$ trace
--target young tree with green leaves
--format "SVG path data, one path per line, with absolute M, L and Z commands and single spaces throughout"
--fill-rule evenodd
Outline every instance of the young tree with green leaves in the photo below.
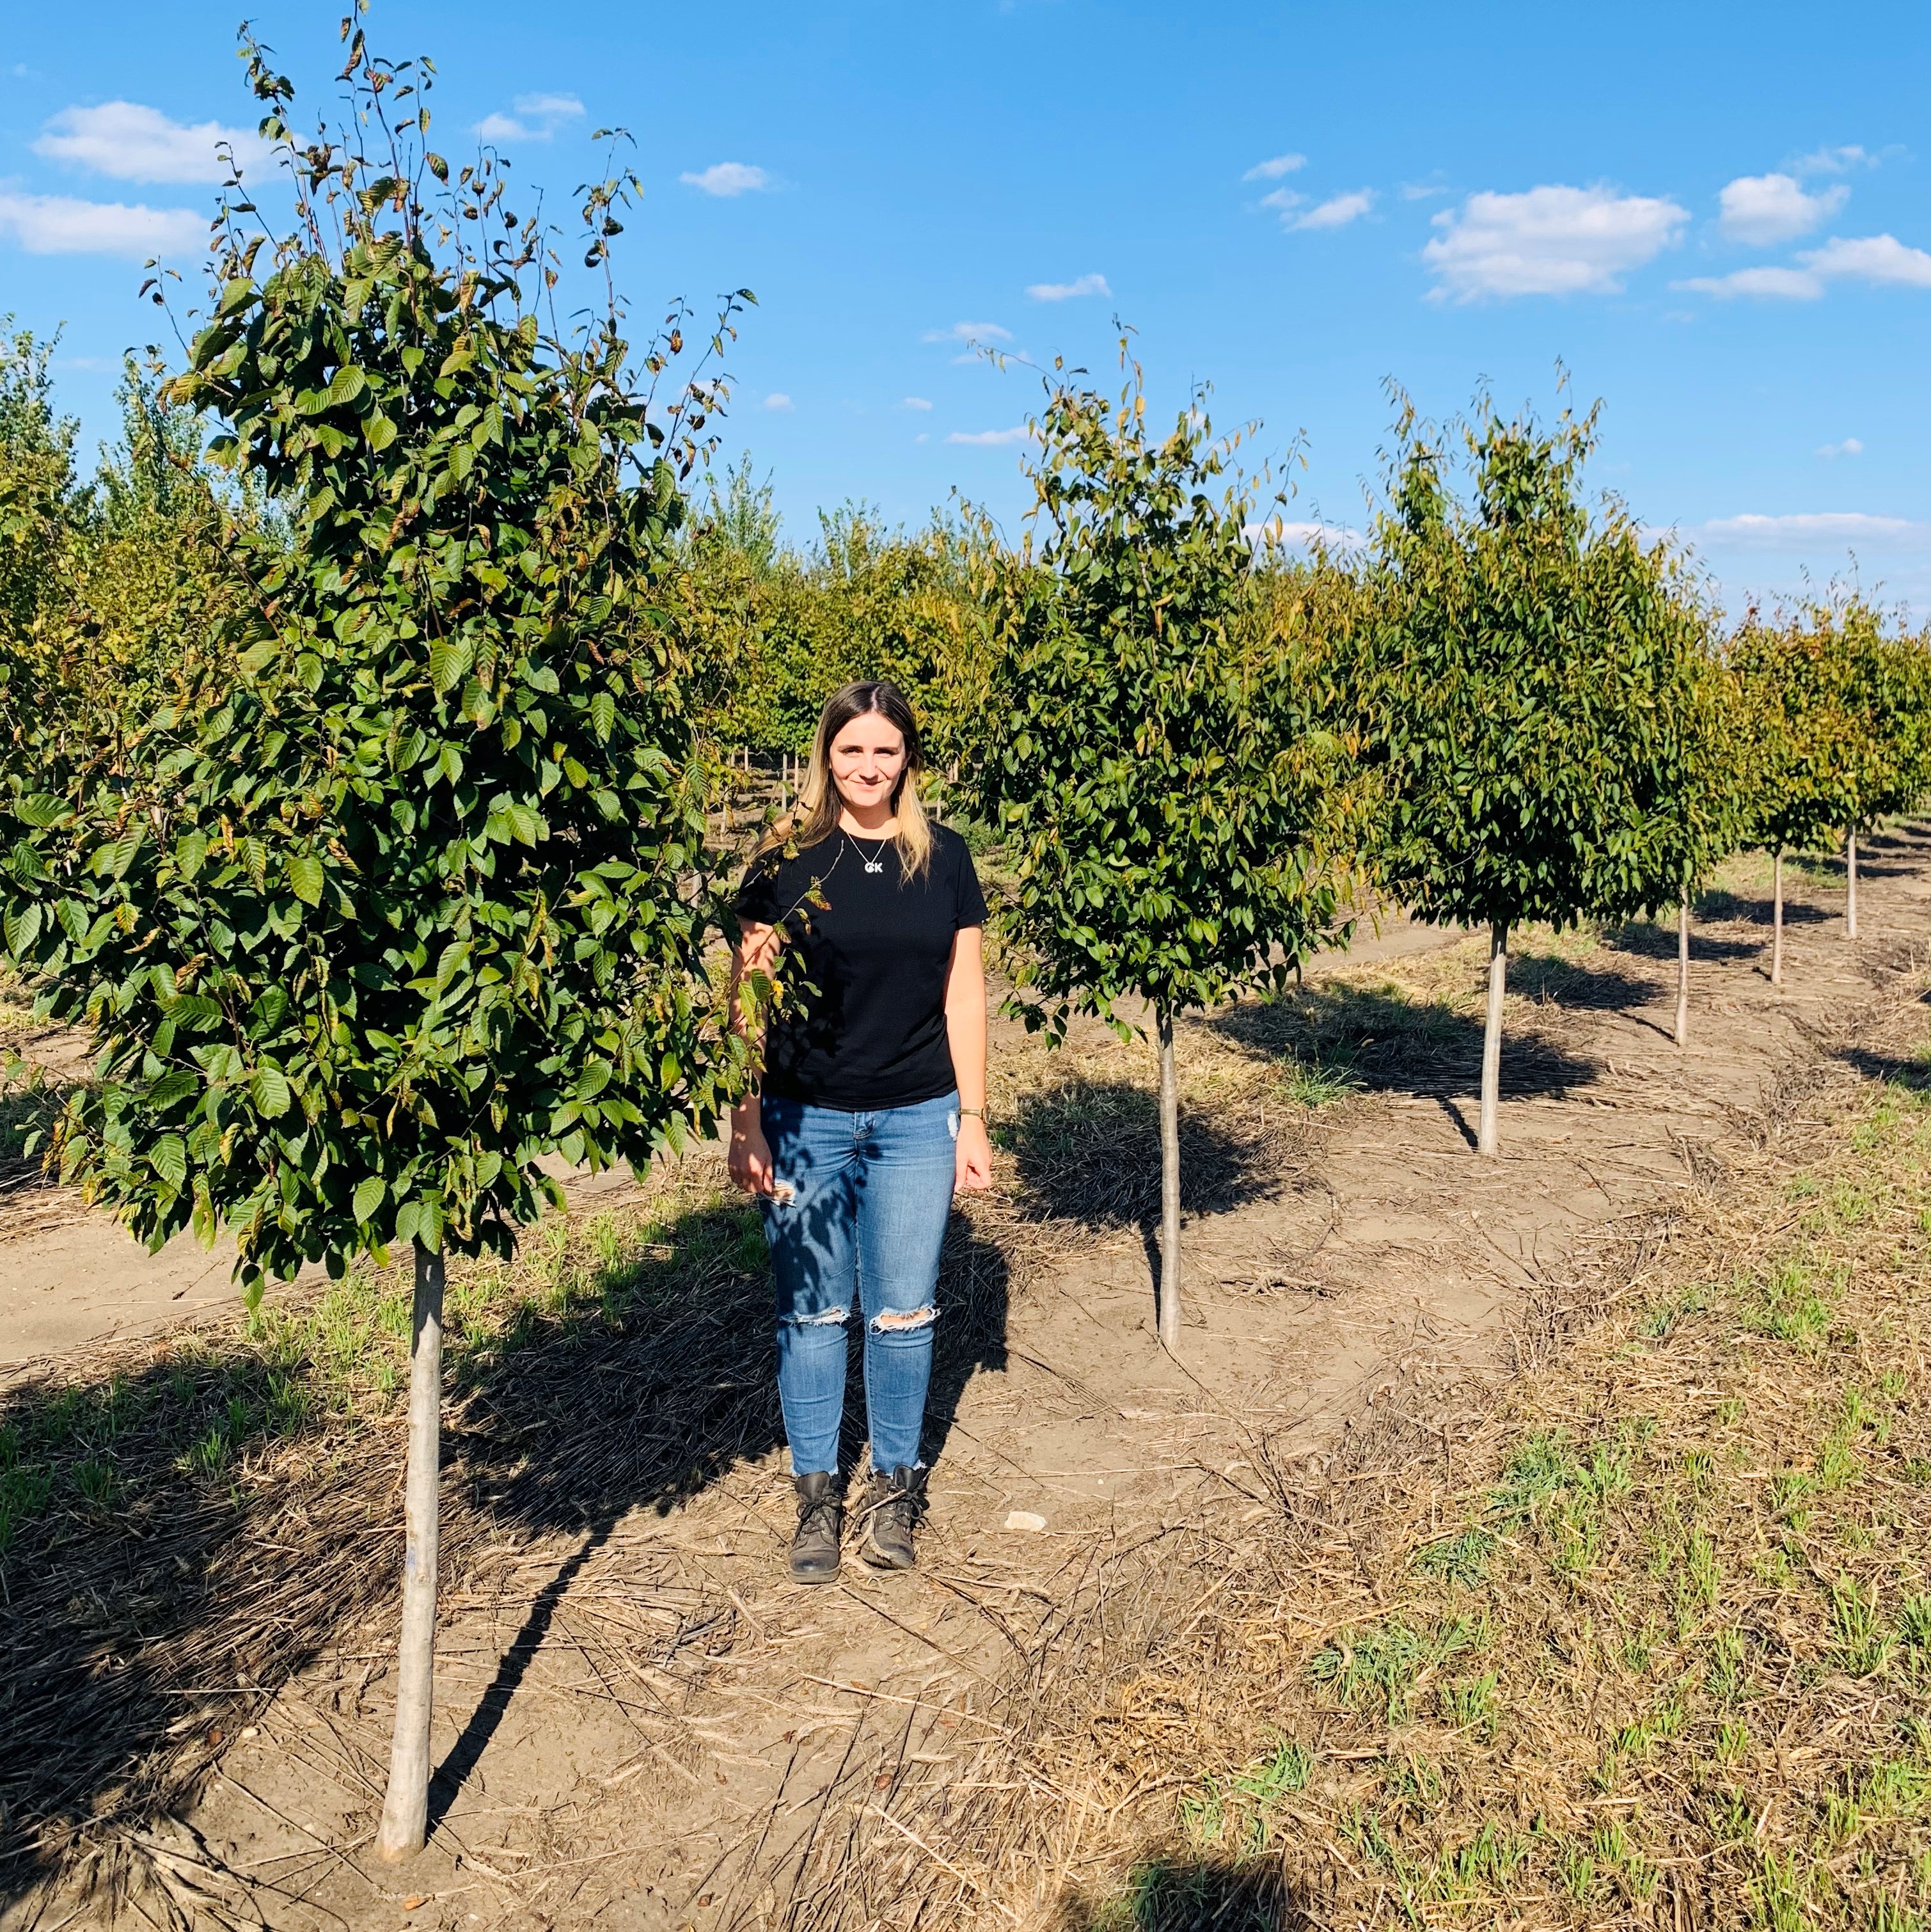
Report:
M 1751 803 L 1746 842 L 1772 854 L 1774 880 L 1773 985 L 1783 984 L 1783 860 L 1789 850 L 1820 848 L 1843 836 L 1846 862 L 1846 936 L 1857 938 L 1857 835 L 1883 816 L 1915 806 L 1931 782 L 1927 767 L 1927 669 L 1931 667 L 1921 640 L 1886 636 L 1881 614 L 1861 598 L 1816 603 L 1769 622 L 1752 610 L 1727 644 L 1726 657 L 1738 681 L 1749 723 Z
M 395 1748 L 378 1848 L 391 1859 L 418 1849 L 424 1834 L 435 1610 L 440 1334 L 445 1256 L 505 1251 L 560 1191 L 537 1163 L 550 1153 L 598 1168 L 708 1130 L 745 1069 L 704 968 L 724 904 L 707 871 L 685 667 L 655 604 L 715 382 L 690 385 L 661 408 L 633 375 L 618 303 L 586 334 L 545 331 L 538 308 L 558 272 L 542 233 L 508 212 L 503 176 L 486 158 L 456 178 L 427 147 L 429 66 L 378 61 L 350 21 L 346 129 L 304 141 L 292 126 L 292 87 L 244 34 L 262 128 L 295 190 L 296 229 L 278 240 L 249 230 L 254 205 L 232 183 L 216 232 L 213 308 L 170 394 L 215 428 L 214 455 L 287 509 L 288 532 L 239 531 L 227 554 L 244 596 L 236 673 L 154 716 L 130 756 L 76 766 L 58 791 L 31 792 L 10 772 L 0 901 L 8 956 L 38 984 L 40 1010 L 91 1030 L 100 1078 L 75 1095 L 55 1131 L 58 1166 L 154 1247 L 190 1226 L 206 1241 L 232 1228 L 249 1294 L 312 1262 L 339 1276 L 356 1256 L 414 1255 L 403 1627 Z M 628 176 L 586 190 L 589 266 L 605 268 Z M 676 316 L 643 365 L 651 380 L 682 344 Z
M 1419 920 L 1486 925 L 1492 935 L 1477 1145 L 1484 1155 L 1498 1151 L 1502 1014 L 1510 932 L 1526 920 L 1564 925 L 1681 908 L 1697 876 L 1729 845 L 1736 796 L 1704 617 L 1667 547 L 1645 544 L 1618 505 L 1593 516 L 1580 496 L 1581 470 L 1595 440 L 1595 412 L 1544 430 L 1528 418 L 1504 422 L 1483 400 L 1465 429 L 1469 494 L 1456 494 L 1447 450 L 1423 434 L 1411 408 L 1399 419 L 1390 493 L 1369 563 L 1381 633 L 1371 702 L 1390 792 L 1384 882 Z
M 1004 921 L 1018 960 L 1015 1009 L 1057 1042 L 1075 1012 L 1097 1016 L 1127 1036 L 1123 1002 L 1144 1001 L 1159 1044 L 1163 1201 L 1159 1337 L 1170 1352 L 1180 1342 L 1180 1180 L 1174 1020 L 1249 988 L 1279 987 L 1300 961 L 1335 938 L 1347 854 L 1341 748 L 1320 718 L 1316 693 L 1241 616 L 1252 595 L 1249 487 L 1231 476 L 1231 446 L 1215 442 L 1200 395 L 1164 436 L 1148 432 L 1141 374 L 1121 343 L 1126 382 L 1116 404 L 1057 365 L 1036 428 L 1039 454 L 1030 466 L 1045 538 L 994 557 L 991 596 L 997 651 L 981 749 L 968 782 L 982 815 L 1001 828 L 1015 879 Z

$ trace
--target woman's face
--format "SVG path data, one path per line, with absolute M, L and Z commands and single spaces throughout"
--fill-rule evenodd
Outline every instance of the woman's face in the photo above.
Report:
M 850 721 L 837 733 L 829 748 L 829 759 L 834 784 L 845 803 L 857 811 L 889 806 L 907 764 L 904 735 L 879 712 L 868 712 Z

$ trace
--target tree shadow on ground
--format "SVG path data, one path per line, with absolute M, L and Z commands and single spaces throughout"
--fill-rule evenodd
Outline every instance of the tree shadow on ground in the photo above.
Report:
M 1160 1214 L 1162 1168 L 1157 1100 L 1153 1091 L 1127 1081 L 1097 1081 L 1075 1078 L 1054 1088 L 1026 1095 L 1000 1140 L 1014 1155 L 1017 1175 L 1032 1204 L 1047 1217 L 1105 1229 L 1141 1225 Z M 1183 1105 L 1179 1121 L 1182 1206 L 1189 1213 L 1222 1213 L 1277 1191 L 1282 1179 L 1268 1134 L 1261 1130 L 1244 1136 Z
M 1473 1091 L 1480 1077 L 1483 1040 L 1483 1022 L 1439 1002 L 1405 996 L 1397 987 L 1318 981 L 1273 999 L 1241 1003 L 1214 1015 L 1208 1022 L 1223 1038 L 1258 1057 L 1285 1064 L 1291 1091 L 1306 1082 L 1320 1091 L 1324 1084 L 1441 1099 Z M 1597 1079 L 1597 1065 L 1554 1044 L 1536 1030 L 1519 1026 L 1504 1034 L 1500 1088 L 1504 1097 L 1563 1096 Z M 1639 987 L 1630 980 L 1616 989 L 1619 996 Z
M 1152 1280 L 1159 1277 L 1162 1168 L 1156 1095 L 1132 1082 L 1075 1078 L 1024 1096 L 999 1141 L 1012 1154 L 1028 1209 L 1041 1217 L 1096 1229 L 1135 1228 L 1140 1236 Z M 1243 1111 L 1216 1120 L 1183 1104 L 1179 1112 L 1180 1200 L 1187 1214 L 1222 1214 L 1278 1194 L 1291 1183 L 1299 1149 L 1283 1138 L 1281 1109 L 1270 1123 L 1264 1111 Z
M 1678 956 L 1678 936 L 1675 928 L 1648 921 L 1631 921 L 1605 934 L 1604 944 L 1612 949 L 1639 957 L 1675 964 Z M 1694 963 L 1726 964 L 1756 958 L 1765 952 L 1770 944 L 1768 932 L 1763 939 L 1737 940 L 1719 937 L 1699 929 L 1693 922 L 1690 938 L 1690 956 Z M 1792 923 L 1789 907 L 1786 906 L 1786 924 Z
M 400 1592 L 400 1404 L 373 1426 L 331 1385 L 314 1330 L 259 1321 L 249 1333 L 211 1332 L 106 1352 L 91 1373 L 16 1384 L 0 1396 L 0 1893 L 16 1894 L 82 1838 L 189 1802 L 249 1713 L 358 1621 L 392 1633 Z M 600 1255 L 577 1233 L 551 1286 L 502 1325 L 466 1346 L 462 1270 L 451 1280 L 441 1574 L 460 1585 L 487 1548 L 565 1534 L 581 1540 L 538 1596 L 433 1786 L 439 1817 L 481 1758 L 571 1583 L 625 1515 L 640 1506 L 667 1514 L 739 1465 L 769 1456 L 784 1441 L 773 1379 L 771 1288 L 754 1210 L 715 1198 L 649 1226 L 629 1251 Z M 1005 1364 L 1009 1272 L 1000 1248 L 955 1213 L 943 1251 L 925 1460 L 939 1456 L 970 1378 Z M 652 1662 L 729 1642 L 735 1613 L 723 1599 L 699 1606 L 652 1648 Z M 406 1322 L 406 1283 L 371 1282 L 372 1318 L 392 1333 Z M 862 1437 L 862 1380 L 853 1376 L 847 1433 Z
M 1278 1856 L 1245 1861 L 1179 1855 L 1151 1858 L 1135 1867 L 1123 1888 L 1111 1895 L 1093 1899 L 1078 1892 L 1062 1899 L 1053 1923 L 1054 1932 L 1299 1932 L 1313 1924 L 1309 1894 L 1284 1873 Z
M 1931 1060 L 1921 1057 L 1906 1058 L 1879 1052 L 1858 1046 L 1841 1048 L 1834 1057 L 1865 1078 L 1902 1090 L 1920 1102 L 1931 1096 Z M 1931 1003 L 1931 994 L 1922 996 L 1927 1003 Z
M 1523 997 L 1576 1010 L 1624 1011 L 1652 1003 L 1660 991 L 1660 982 L 1652 975 L 1636 976 L 1618 968 L 1588 965 L 1558 954 L 1523 953 L 1510 957 L 1508 971 L 1509 990 Z
M 1770 928 L 1775 923 L 1774 896 L 1741 894 L 1723 889 L 1711 889 L 1699 894 L 1693 909 L 1693 921 L 1750 923 Z M 1787 891 L 1783 909 L 1786 927 L 1820 924 L 1841 915 L 1799 899 L 1791 898 Z M 1693 922 L 1693 956 L 1699 934 Z M 1760 952 L 1766 941 L 1745 950 Z

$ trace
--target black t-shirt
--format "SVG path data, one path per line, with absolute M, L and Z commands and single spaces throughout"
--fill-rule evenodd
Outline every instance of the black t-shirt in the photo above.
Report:
M 788 859 L 772 854 L 749 868 L 736 903 L 740 918 L 760 925 L 784 926 L 787 949 L 796 956 L 793 1010 L 773 1020 L 765 1041 L 766 1093 L 852 1112 L 910 1105 L 943 1096 L 955 1087 L 944 1011 L 946 981 L 955 933 L 983 925 L 987 911 L 967 848 L 958 832 L 934 825 L 929 865 L 922 877 L 907 879 L 894 842 L 856 838 L 841 831 Z

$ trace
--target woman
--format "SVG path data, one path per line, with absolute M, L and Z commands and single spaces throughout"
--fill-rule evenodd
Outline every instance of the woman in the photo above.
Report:
M 773 834 L 753 860 L 739 896 L 738 979 L 769 969 L 784 945 L 796 955 L 783 1005 L 765 1032 L 760 1083 L 733 1111 L 728 1159 L 733 1181 L 759 1198 L 776 1282 L 778 1384 L 799 1510 L 789 1569 L 800 1582 L 829 1582 L 838 1571 L 844 1507 L 838 1465 L 850 1312 L 862 1306 L 871 1466 L 859 1553 L 877 1567 L 910 1568 L 925 1485 L 920 1438 L 931 1370 L 939 1256 L 953 1193 L 989 1186 L 991 1157 L 985 1114 L 986 1022 L 982 941 L 985 907 L 964 841 L 927 818 L 917 794 L 921 762 L 917 726 L 904 696 L 889 682 L 855 682 L 833 694 L 821 716 L 794 824 Z

